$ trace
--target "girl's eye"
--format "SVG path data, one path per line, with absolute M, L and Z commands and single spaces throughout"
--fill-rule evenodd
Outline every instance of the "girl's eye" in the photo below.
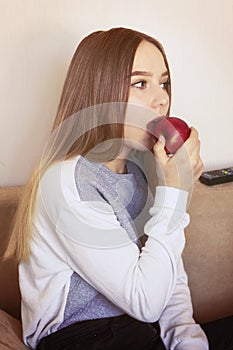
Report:
M 160 84 L 161 88 L 167 91 L 168 91 L 170 85 L 170 81 L 169 80 Z
M 141 80 L 137 82 L 131 84 L 131 86 L 141 89 L 145 88 L 147 84 L 145 80 Z

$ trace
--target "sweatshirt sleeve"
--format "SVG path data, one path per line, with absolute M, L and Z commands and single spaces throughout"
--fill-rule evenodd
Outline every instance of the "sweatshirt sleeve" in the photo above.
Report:
M 208 343 L 205 333 L 197 323 L 196 324 L 193 318 L 193 311 L 187 276 L 183 266 L 182 258 L 177 267 L 177 282 L 172 295 L 168 303 L 162 313 L 160 318 L 161 336 L 167 349 L 172 350 L 209 350 Z

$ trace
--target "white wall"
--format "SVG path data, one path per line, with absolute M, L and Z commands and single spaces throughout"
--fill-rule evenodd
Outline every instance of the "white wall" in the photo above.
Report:
M 117 0 L 84 0 L 0 0 L 0 112 L 0 186 L 24 184 L 41 153 L 54 117 L 66 71 L 72 55 L 79 41 L 87 34 L 95 30 L 119 26 L 131 27 L 145 32 L 159 39 L 165 47 L 171 67 L 173 80 L 173 114 L 180 115 L 199 130 L 202 146 L 202 156 L 206 169 L 233 165 L 232 139 L 233 121 L 232 115 L 233 49 L 233 28 L 232 24 L 233 4 L 232 0 Z

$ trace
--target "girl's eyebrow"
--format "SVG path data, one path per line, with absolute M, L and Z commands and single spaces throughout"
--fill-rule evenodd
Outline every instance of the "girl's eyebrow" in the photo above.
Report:
M 161 77 L 168 76 L 169 76 L 169 75 L 168 71 L 166 71 L 162 73 L 161 76 Z
M 133 71 L 131 74 L 131 76 L 147 76 L 152 77 L 153 75 L 152 73 L 145 71 Z M 168 73 L 168 71 L 166 71 L 162 73 L 161 76 L 162 77 L 170 75 Z
M 141 76 L 139 75 L 144 76 L 152 76 L 152 73 L 150 73 L 146 71 L 136 71 L 132 72 L 131 76 Z

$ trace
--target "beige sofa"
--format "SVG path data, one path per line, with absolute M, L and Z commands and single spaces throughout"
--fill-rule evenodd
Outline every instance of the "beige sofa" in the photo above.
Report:
M 233 183 L 208 187 L 198 182 L 195 186 L 191 199 L 188 211 L 191 217 L 191 222 L 186 230 L 186 237 L 187 241 L 184 253 L 184 259 L 185 265 L 189 278 L 189 283 L 193 299 L 194 315 L 195 319 L 200 323 L 208 321 L 233 314 L 233 256 L 232 252 L 233 244 Z M 20 296 L 17 278 L 17 267 L 13 260 L 5 262 L 0 262 L 0 276 L 1 280 L 0 297 L 0 350 L 11 349 L 19 350 L 26 349 L 21 340 L 20 305 Z M 6 245 L 12 220 L 22 191 L 22 187 L 0 187 L 0 254 L 2 254 Z

